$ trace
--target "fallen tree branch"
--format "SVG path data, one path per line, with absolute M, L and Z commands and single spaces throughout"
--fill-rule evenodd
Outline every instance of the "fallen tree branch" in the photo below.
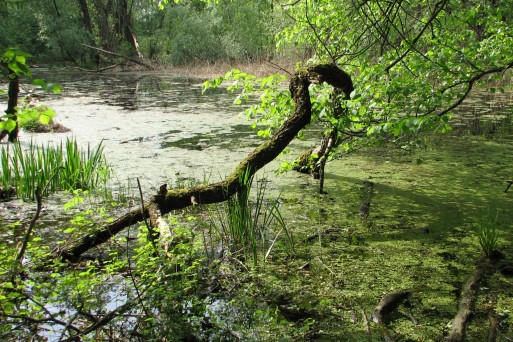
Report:
M 110 65 L 109 66 L 97 69 L 88 69 L 80 67 L 74 67 L 74 69 L 76 69 L 80 71 L 94 73 L 98 73 L 115 68 L 126 64 L 126 61 L 125 61 Z
M 107 313 L 100 319 L 88 327 L 76 334 L 67 339 L 61 341 L 66 342 L 71 342 L 79 340 L 81 336 L 85 336 L 90 333 L 97 330 L 111 322 L 114 319 L 118 317 L 122 314 L 130 310 L 138 304 L 135 301 L 129 300 L 122 305 L 111 311 Z
M 225 201 L 238 191 L 242 187 L 240 175 L 248 170 L 250 176 L 254 175 L 257 171 L 276 158 L 311 120 L 311 107 L 310 96 L 308 88 L 311 82 L 311 77 L 325 82 L 346 92 L 352 85 L 350 77 L 344 72 L 333 65 L 322 64 L 299 71 L 290 81 L 289 87 L 294 103 L 294 112 L 284 123 L 271 139 L 265 142 L 258 147 L 238 165 L 236 169 L 223 181 L 208 185 L 203 185 L 186 189 L 170 190 L 165 193 L 159 193 L 143 205 L 141 209 L 135 209 L 102 228 L 93 234 L 85 236 L 72 248 L 58 252 L 64 260 L 75 261 L 86 251 L 100 244 L 105 242 L 125 228 L 141 221 L 146 217 L 150 217 L 150 210 L 157 206 L 162 216 L 172 211 L 194 205 L 218 203 Z
M 86 44 L 82 44 L 82 46 L 92 49 L 96 50 L 105 54 L 125 59 L 142 66 L 150 70 L 151 70 L 155 69 L 150 65 L 145 63 L 135 58 L 134 58 L 117 53 L 88 45 Z
M 379 324 L 384 323 L 385 319 L 385 315 L 391 312 L 403 301 L 410 296 L 412 292 L 409 290 L 404 290 L 400 291 L 394 292 L 389 293 L 382 297 L 380 301 L 374 310 L 372 314 L 372 318 L 375 323 Z
M 475 304 L 479 285 L 487 270 L 490 266 L 490 263 L 487 259 L 478 264 L 475 270 L 468 280 L 463 289 L 457 313 L 452 322 L 452 328 L 446 339 L 447 342 L 460 342 L 464 341 L 465 332 L 466 326 L 473 315 L 473 311 Z

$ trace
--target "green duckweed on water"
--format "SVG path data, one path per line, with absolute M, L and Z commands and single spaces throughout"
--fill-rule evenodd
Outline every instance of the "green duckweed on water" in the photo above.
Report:
M 498 247 L 504 257 L 500 262 L 507 265 L 513 263 L 512 230 L 512 194 L 503 192 L 512 174 L 511 140 L 507 137 L 465 136 L 436 136 L 428 149 L 412 155 L 389 149 L 365 149 L 331 162 L 326 169 L 326 195 L 318 195 L 317 182 L 306 176 L 286 175 L 288 184 L 281 188 L 282 212 L 296 240 L 295 258 L 286 258 L 278 253 L 255 274 L 239 273 L 231 277 L 243 278 L 233 297 L 242 302 L 255 302 L 249 298 L 259 298 L 275 310 L 275 321 L 253 329 L 270 340 L 290 340 L 307 339 L 327 341 L 382 341 L 385 335 L 396 341 L 441 341 L 449 331 L 451 322 L 457 311 L 462 289 L 482 254 L 472 226 L 484 216 L 497 213 L 500 221 Z M 498 340 L 512 339 L 513 277 L 491 270 L 480 288 L 474 317 L 467 329 L 467 341 L 487 341 L 489 330 L 489 313 L 498 319 Z M 412 290 L 412 295 L 392 313 L 386 326 L 372 323 L 371 314 L 381 298 L 388 293 L 405 289 Z M 374 182 L 368 218 L 361 219 L 360 208 L 367 191 L 364 181 Z
M 364 148 L 328 163 L 326 170 L 325 194 L 319 195 L 318 182 L 310 176 L 293 172 L 256 180 L 267 184 L 266 201 L 279 197 L 280 212 L 294 242 L 293 249 L 279 228 L 260 252 L 258 265 L 230 250 L 229 241 L 221 249 L 208 238 L 216 235 L 201 223 L 216 213 L 216 206 L 197 206 L 169 216 L 168 221 L 186 237 L 173 247 L 176 259 L 154 259 L 135 242 L 136 228 L 124 233 L 90 254 L 105 263 L 97 267 L 91 262 L 76 267 L 89 267 L 80 284 L 101 281 L 120 285 L 85 288 L 86 294 L 104 298 L 110 310 L 121 305 L 113 298 L 133 296 L 132 278 L 121 275 L 130 267 L 140 274 L 141 285 L 145 276 L 156 282 L 145 289 L 152 293 L 147 302 L 159 306 L 154 315 L 159 323 L 144 332 L 150 336 L 160 327 L 159 333 L 175 341 L 177 336 L 167 336 L 176 324 L 182 335 L 212 341 L 304 341 L 442 341 L 449 332 L 467 281 L 483 256 L 474 228 L 489 217 L 496 218 L 498 256 L 480 284 L 474 315 L 466 331 L 466 341 L 488 341 L 491 321 L 496 321 L 497 341 L 513 340 L 513 269 L 512 222 L 513 191 L 504 192 L 512 175 L 511 135 L 506 131 L 500 134 L 460 134 L 458 130 L 452 135 L 433 136 L 427 148 L 410 153 L 390 148 Z M 56 222 L 34 232 L 43 246 L 69 231 L 81 235 L 93 222 L 85 211 L 77 208 L 69 226 L 55 229 Z M 386 294 L 406 290 L 412 293 L 386 316 L 383 324 L 373 322 L 373 311 Z M 74 312 L 66 301 L 69 283 L 65 279 L 73 279 L 73 269 L 51 278 L 66 289 L 53 302 Z M 120 316 L 117 324 L 127 331 L 134 328 L 132 318 Z M 177 187 L 196 184 L 194 179 L 183 179 Z M 134 252 L 131 264 L 123 264 L 124 257 Z M 13 233 L 5 231 L 1 235 L 14 241 Z M 97 220 L 110 219 L 103 209 Z M 142 309 L 134 309 L 137 316 L 144 317 Z M 188 218 L 183 225 L 177 221 Z M 141 319 L 142 328 L 148 320 Z

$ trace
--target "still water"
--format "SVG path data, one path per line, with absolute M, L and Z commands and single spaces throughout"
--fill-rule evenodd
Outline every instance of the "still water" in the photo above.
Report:
M 101 141 L 105 148 L 105 155 L 117 178 L 121 180 L 139 178 L 145 187 L 157 188 L 162 183 L 178 175 L 203 179 L 207 174 L 211 181 L 220 179 L 230 173 L 245 155 L 261 142 L 255 135 L 248 122 L 239 115 L 244 109 L 233 104 L 234 96 L 223 90 L 210 91 L 202 95 L 202 80 L 154 73 L 125 73 L 104 75 L 76 74 L 60 74 L 56 75 L 45 73 L 38 74 L 34 76 L 50 79 L 62 87 L 61 95 L 41 94 L 40 102 L 53 108 L 57 114 L 55 121 L 70 129 L 69 133 L 40 134 L 22 133 L 20 139 L 25 142 L 33 141 L 37 143 L 59 142 L 69 136 L 76 138 L 80 146 L 97 146 Z
M 62 87 L 61 95 L 41 94 L 40 102 L 53 108 L 57 114 L 56 121 L 70 129 L 71 133 L 59 134 L 41 134 L 21 133 L 21 140 L 25 142 L 59 142 L 72 135 L 85 148 L 103 143 L 107 160 L 119 180 L 139 178 L 144 187 L 157 189 L 163 183 L 178 176 L 216 181 L 229 174 L 246 155 L 262 142 L 255 134 L 250 125 L 240 114 L 244 108 L 233 104 L 234 96 L 221 89 L 202 94 L 202 84 L 204 79 L 181 77 L 156 72 L 103 74 L 65 73 L 52 73 L 47 70 L 34 70 L 35 78 L 41 77 L 57 83 Z M 467 133 L 476 134 L 494 133 L 498 126 L 505 124 L 510 127 L 513 102 L 513 93 L 477 91 L 459 107 L 454 125 Z M 314 147 L 320 138 L 315 138 L 307 147 Z

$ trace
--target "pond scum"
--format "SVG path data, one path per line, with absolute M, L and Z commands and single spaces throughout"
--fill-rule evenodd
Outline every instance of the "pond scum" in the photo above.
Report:
M 103 209 L 82 210 L 64 227 L 56 229 L 53 241 L 44 240 L 36 229 L 23 264 L 15 264 L 17 224 L 2 228 L 0 282 L 0 337 L 4 340 L 22 340 L 29 337 L 69 340 L 75 335 L 85 340 L 246 341 L 442 341 L 451 330 L 465 284 L 486 252 L 480 244 L 476 227 L 491 224 L 496 235 L 495 259 L 480 284 L 472 319 L 466 329 L 465 341 L 513 340 L 513 235 L 512 192 L 504 192 L 513 174 L 512 134 L 465 135 L 455 131 L 452 135 L 434 136 L 426 150 L 411 154 L 384 148 L 364 149 L 329 163 L 326 170 L 325 195 L 319 195 L 316 181 L 305 175 L 288 174 L 271 180 L 272 187 L 279 190 L 279 212 L 289 233 L 286 237 L 274 232 L 255 263 L 254 258 L 214 243 L 220 236 L 206 224 L 219 208 L 199 206 L 167 217 L 173 238 L 163 251 L 142 226 L 128 231 L 71 267 L 57 260 L 47 261 L 52 248 L 70 243 L 97 221 L 110 219 Z M 411 294 L 389 311 L 382 323 L 374 323 L 372 314 L 381 298 L 390 293 L 406 290 Z M 368 203 L 366 215 L 361 215 L 362 203 Z M 294 248 L 286 248 L 290 238 L 294 239 Z M 368 192 L 372 182 L 372 197 Z

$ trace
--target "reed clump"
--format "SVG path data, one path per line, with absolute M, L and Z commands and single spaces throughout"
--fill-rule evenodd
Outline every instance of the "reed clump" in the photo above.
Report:
M 241 189 L 222 205 L 214 206 L 213 215 L 207 225 L 211 244 L 216 240 L 215 236 L 220 237 L 221 249 L 229 251 L 233 256 L 240 256 L 243 260 L 251 261 L 253 267 L 257 267 L 260 261 L 266 262 L 270 255 L 273 248 L 277 248 L 288 255 L 294 254 L 294 241 L 291 232 L 284 221 L 280 211 L 281 199 L 270 200 L 266 199 L 266 179 L 260 180 L 253 188 L 253 178 L 247 171 L 240 176 Z M 252 189 L 256 191 L 252 197 Z
M 39 146 L 31 143 L 25 148 L 19 143 L 12 143 L 2 147 L 0 151 L 1 162 L 0 169 L 0 186 L 4 189 L 14 189 L 15 195 L 25 201 L 31 201 L 35 199 L 36 191 L 41 191 L 43 197 L 55 192 L 70 190 L 92 190 L 105 185 L 110 176 L 110 169 L 104 156 L 102 142 L 95 148 L 84 151 L 79 148 L 75 139 L 68 138 L 65 142 L 57 145 L 48 144 Z
M 482 217 L 480 221 L 474 224 L 474 231 L 478 239 L 479 244 L 484 256 L 488 258 L 492 258 L 497 249 L 497 243 L 498 241 L 500 224 L 499 219 L 499 212 L 497 212 L 496 215 L 491 215 L 489 214 L 483 217 Z

